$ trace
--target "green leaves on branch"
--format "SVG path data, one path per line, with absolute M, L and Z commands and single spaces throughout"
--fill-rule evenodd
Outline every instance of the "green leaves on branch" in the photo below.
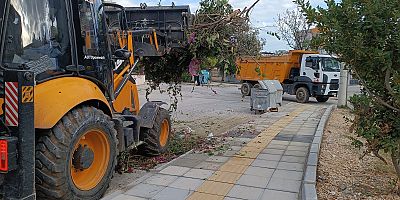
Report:
M 315 8 L 306 0 L 294 0 L 302 9 L 309 22 L 317 26 L 320 32 L 319 38 L 313 42 L 330 52 L 339 55 L 340 60 L 346 63 L 356 77 L 360 79 L 364 88 L 364 93 L 351 99 L 357 115 L 353 127 L 358 136 L 365 139 L 364 145 L 368 152 L 378 153 L 381 149 L 392 153 L 393 160 L 399 160 L 400 140 L 400 83 L 399 79 L 400 61 L 400 5 L 398 1 L 392 0 L 343 0 L 339 2 L 332 0 L 326 0 L 326 8 L 319 7 Z M 398 172 L 400 176 L 400 167 L 396 167 Z
M 212 66 L 219 66 L 224 69 L 230 68 L 235 62 L 237 55 L 257 55 L 261 51 L 263 44 L 258 38 L 259 32 L 251 27 L 249 23 L 248 14 L 252 7 L 241 10 L 234 10 L 227 0 L 202 0 L 200 3 L 200 7 L 195 16 L 194 22 L 192 27 L 189 31 L 189 35 L 191 38 L 189 41 L 189 49 L 195 57 L 203 62 L 207 62 L 210 57 L 217 57 L 219 62 Z M 230 69 L 231 73 L 233 73 L 237 70 Z

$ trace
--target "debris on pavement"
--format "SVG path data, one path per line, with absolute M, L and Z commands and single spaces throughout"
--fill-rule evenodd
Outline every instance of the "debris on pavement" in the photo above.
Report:
M 226 144 L 224 135 L 216 137 L 211 132 L 206 138 L 198 136 L 193 135 L 191 130 L 189 132 L 187 128 L 182 130 L 174 133 L 172 138 L 169 142 L 169 147 L 167 152 L 158 156 L 152 157 L 148 157 L 140 155 L 135 149 L 130 152 L 125 152 L 119 155 L 118 164 L 115 170 L 119 173 L 132 173 L 136 170 L 143 170 L 148 171 L 160 164 L 168 162 L 191 150 L 197 153 L 205 153 L 209 155 L 222 155 L 225 151 L 229 150 L 229 145 Z

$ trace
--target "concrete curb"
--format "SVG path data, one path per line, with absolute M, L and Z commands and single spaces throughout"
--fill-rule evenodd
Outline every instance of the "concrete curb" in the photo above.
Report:
M 311 145 L 306 166 L 305 175 L 304 173 L 301 189 L 301 200 L 317 200 L 316 183 L 317 168 L 321 142 L 325 127 L 333 109 L 335 105 L 330 105 L 326 110 L 321 118 L 315 133 L 313 141 Z

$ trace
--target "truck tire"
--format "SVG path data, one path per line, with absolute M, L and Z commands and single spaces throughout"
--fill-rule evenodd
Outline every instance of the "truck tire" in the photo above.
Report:
M 155 120 L 153 128 L 142 128 L 141 130 L 140 137 L 141 141 L 144 141 L 144 144 L 140 145 L 138 149 L 141 154 L 148 156 L 156 156 L 166 152 L 167 150 L 170 138 L 171 122 L 169 113 L 165 108 L 160 108 L 159 112 L 155 118 Z
M 247 83 L 243 83 L 241 87 L 241 92 L 243 96 L 250 96 L 251 92 L 251 88 L 253 87 L 251 83 L 245 82 Z
M 299 87 L 296 91 L 296 98 L 297 102 L 302 103 L 307 103 L 309 100 L 310 95 L 308 89 L 305 87 Z
M 107 189 L 112 178 L 116 163 L 118 141 L 116 137 L 117 132 L 114 128 L 114 124 L 109 117 L 100 110 L 93 107 L 85 106 L 76 108 L 69 112 L 51 129 L 38 133 L 35 152 L 36 176 L 36 187 L 38 199 L 61 199 L 65 200 L 76 199 L 100 199 Z
M 329 100 L 329 96 L 317 96 L 316 99 L 318 102 L 325 102 Z
M 254 85 L 253 88 L 260 89 L 262 88 L 260 84 L 258 83 Z

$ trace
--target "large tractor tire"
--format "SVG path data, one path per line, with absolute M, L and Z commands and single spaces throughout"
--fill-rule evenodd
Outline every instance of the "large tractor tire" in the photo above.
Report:
M 241 87 L 241 92 L 243 96 L 250 96 L 251 92 L 251 88 L 254 86 L 250 83 L 246 82 L 247 83 L 243 83 Z
M 37 133 L 36 158 L 36 186 L 38 199 L 63 199 L 67 200 L 78 199 L 100 199 L 108 187 L 112 177 L 116 163 L 117 149 L 118 141 L 116 137 L 117 132 L 114 128 L 114 124 L 109 117 L 100 110 L 93 107 L 79 107 L 69 112 L 51 129 L 42 133 Z
M 166 152 L 167 150 L 170 139 L 171 122 L 169 113 L 166 109 L 160 108 L 155 120 L 153 128 L 142 128 L 140 135 L 140 139 L 145 143 L 139 146 L 139 152 L 144 155 L 149 156 L 156 156 Z
M 325 102 L 329 100 L 329 96 L 317 96 L 316 99 L 318 102 Z
M 297 102 L 301 103 L 305 103 L 309 102 L 310 93 L 309 92 L 307 88 L 305 87 L 299 87 L 296 91 L 296 98 Z

